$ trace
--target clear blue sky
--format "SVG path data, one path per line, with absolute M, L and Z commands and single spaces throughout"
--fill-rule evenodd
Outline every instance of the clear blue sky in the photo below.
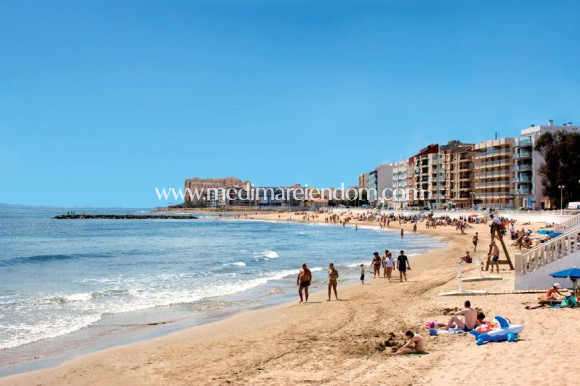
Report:
M 42 1 L 1 1 L 0 7 L 0 203 L 150 207 L 158 205 L 154 187 L 182 187 L 184 178 L 236 176 L 261 185 L 307 184 L 322 186 L 356 183 L 357 175 L 384 161 L 397 161 L 430 143 L 452 140 L 478 141 L 499 136 L 514 136 L 531 123 L 580 121 L 580 1 L 495 1 L 491 0 L 423 1 L 279 1 L 275 0 L 141 1 Z

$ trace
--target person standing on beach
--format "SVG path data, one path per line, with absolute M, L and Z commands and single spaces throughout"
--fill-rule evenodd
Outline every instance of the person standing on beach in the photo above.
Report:
M 373 259 L 370 264 L 373 269 L 373 279 L 377 277 L 377 275 L 380 279 L 380 277 L 381 257 L 380 257 L 378 252 L 374 252 L 373 255 Z
M 300 303 L 302 303 L 304 299 L 303 296 L 303 290 L 305 294 L 305 301 L 308 301 L 309 294 L 308 289 L 311 283 L 312 277 L 312 273 L 308 268 L 306 263 L 302 263 L 302 268 L 299 272 L 297 278 L 297 286 L 299 287 L 298 292 L 299 290 Z
M 335 296 L 336 300 L 338 300 L 337 293 L 337 280 L 339 276 L 339 274 L 332 263 L 330 263 L 328 273 L 329 273 L 328 290 L 328 298 L 327 302 L 331 300 L 331 289 L 335 290 L 334 291 Z
M 411 269 L 410 266 L 407 256 L 405 255 L 403 250 L 401 250 L 399 255 L 397 259 L 397 267 L 400 273 L 400 281 L 403 282 L 403 276 L 406 283 L 407 282 L 406 271 Z
M 490 250 L 492 251 L 488 254 L 488 258 L 491 257 L 491 273 L 493 273 L 493 268 L 495 264 L 497 271 L 498 274 L 499 272 L 499 262 L 498 264 L 499 256 L 499 249 L 494 240 L 492 240 L 490 246 Z
M 474 252 L 476 252 L 476 249 L 479 242 L 478 233 L 477 231 L 473 237 Z
M 364 264 L 360 264 L 360 280 L 362 285 L 364 285 L 365 273 Z
M 386 257 L 383 264 L 384 264 L 384 274 L 390 283 L 391 281 L 391 277 L 392 271 L 395 265 L 395 261 L 391 254 L 387 249 L 385 252 Z

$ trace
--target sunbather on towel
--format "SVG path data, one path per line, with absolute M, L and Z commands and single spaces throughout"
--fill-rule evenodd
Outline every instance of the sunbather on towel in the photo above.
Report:
M 467 332 L 472 330 L 478 325 L 477 318 L 477 312 L 472 308 L 469 299 L 464 304 L 465 308 L 459 312 L 455 313 L 447 324 L 443 329 L 448 329 L 453 328 L 463 330 Z M 464 319 L 463 321 L 458 317 L 463 315 Z

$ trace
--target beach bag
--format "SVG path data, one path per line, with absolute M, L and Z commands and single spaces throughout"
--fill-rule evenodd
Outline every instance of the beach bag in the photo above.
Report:
M 561 307 L 578 307 L 578 304 L 576 300 L 573 296 L 565 296 L 561 303 Z

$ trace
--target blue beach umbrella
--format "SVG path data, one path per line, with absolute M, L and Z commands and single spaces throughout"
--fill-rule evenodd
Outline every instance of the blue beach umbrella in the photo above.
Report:
M 575 267 L 571 268 L 570 268 L 563 270 L 551 273 L 550 272 L 550 276 L 557 278 L 562 278 L 579 279 L 580 277 L 580 269 Z
M 557 278 L 569 278 L 573 283 L 576 294 L 578 290 L 577 281 L 580 277 L 580 269 L 575 267 L 572 267 L 567 269 L 551 273 L 550 272 L 550 276 Z

